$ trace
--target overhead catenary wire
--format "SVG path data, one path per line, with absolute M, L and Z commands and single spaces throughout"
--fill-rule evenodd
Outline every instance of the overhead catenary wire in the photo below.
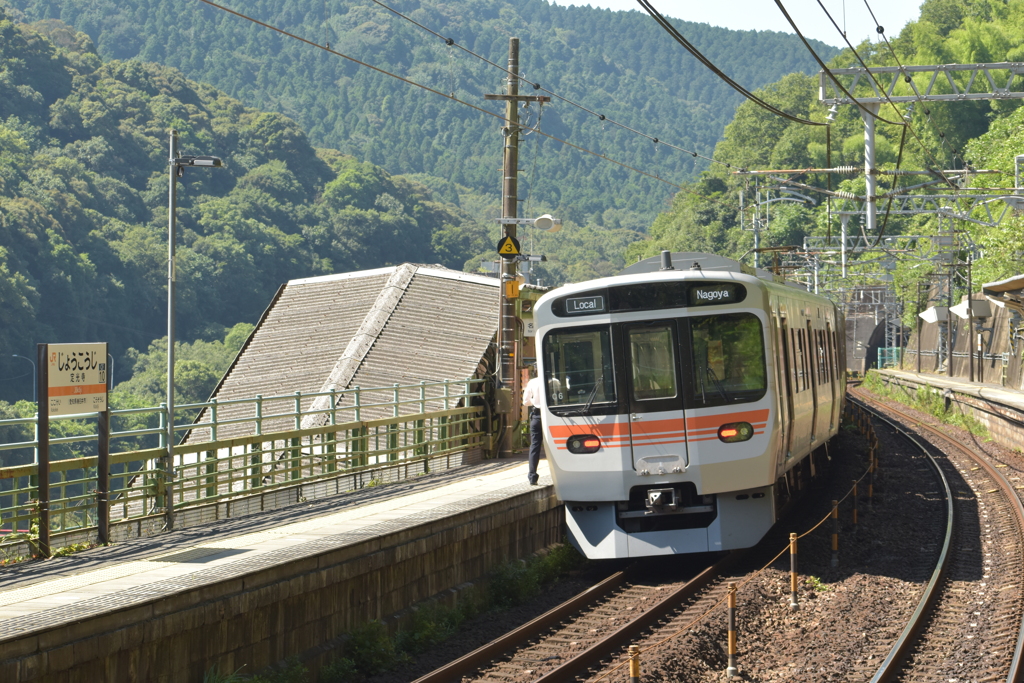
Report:
M 716 159 L 665 141 L 658 137 L 633 128 L 551 90 L 518 74 L 514 74 L 505 67 L 479 54 L 460 44 L 451 37 L 447 37 L 386 4 L 380 0 L 370 0 L 375 4 L 416 26 L 426 32 L 442 40 L 451 48 L 457 48 L 469 55 L 519 80 L 537 91 L 543 92 L 554 98 L 593 116 L 603 123 L 612 125 L 649 140 L 653 142 L 687 154 L 694 158 L 700 158 L 712 163 L 723 165 L 727 168 L 732 168 L 733 164 Z
M 855 47 L 851 44 L 844 31 L 840 31 L 838 26 L 821 0 L 816 1 L 834 26 L 840 33 L 852 53 L 871 78 L 878 92 L 881 92 L 894 111 L 899 113 L 899 109 L 882 86 L 861 57 Z M 924 152 L 939 169 L 941 164 L 918 134 L 908 119 L 901 135 L 900 150 L 900 159 L 902 159 L 906 131 L 909 130 Z M 864 1 L 869 13 L 876 26 L 876 31 L 882 38 L 897 64 L 903 70 L 903 66 L 884 33 L 884 29 L 878 21 L 867 0 Z M 952 191 L 954 204 L 960 204 L 962 189 L 940 170 L 935 172 Z M 890 196 L 883 222 L 883 227 L 875 244 L 879 244 L 887 224 L 892 201 Z M 932 126 L 937 130 L 939 129 L 930 115 L 929 109 L 925 107 L 924 112 Z M 939 130 L 939 139 L 948 145 L 944 134 Z M 950 146 L 951 150 L 957 158 L 956 150 Z M 830 74 L 834 82 L 838 84 L 838 80 Z M 970 166 L 960 157 L 966 168 Z M 775 0 L 781 9 L 781 0 Z M 909 76 L 904 72 L 904 78 L 909 80 Z M 893 188 L 897 184 L 894 179 Z M 895 194 L 891 190 L 890 195 Z M 923 100 L 919 100 L 923 105 Z
M 397 80 L 472 109 L 485 115 L 500 119 L 508 124 L 508 120 L 503 114 L 499 114 L 461 99 L 452 94 L 448 94 L 431 87 L 373 65 L 310 40 L 253 17 L 210 0 L 197 0 L 207 5 L 263 27 L 287 37 Z M 654 173 L 645 171 L 592 150 L 540 130 L 534 130 L 537 134 L 581 152 L 609 162 L 620 167 L 646 177 L 717 203 L 725 205 L 721 200 L 702 194 L 687 186 L 665 179 Z
M 827 126 L 827 122 L 818 122 L 792 115 L 772 105 L 754 94 L 728 76 L 717 67 L 694 46 L 647 0 L 637 0 L 643 9 L 654 18 L 664 30 L 693 56 L 722 80 L 742 95 L 770 112 L 794 122 L 814 126 Z
M 865 107 L 845 88 L 820 58 L 800 31 L 795 22 L 789 14 L 781 0 L 775 0 L 776 4 L 807 49 L 832 81 L 845 95 L 861 109 L 881 121 L 901 126 L 903 130 L 900 147 L 899 158 L 897 162 L 897 170 L 902 160 L 906 130 L 910 129 L 912 134 L 919 143 L 926 155 L 932 158 L 936 166 L 940 165 L 928 148 L 914 130 L 908 121 L 892 122 L 879 116 Z M 938 171 L 943 180 L 953 192 L 953 201 L 958 204 L 960 200 L 959 188 L 947 177 L 942 172 Z M 890 198 L 883 221 L 883 226 L 875 242 L 875 248 L 879 245 L 888 221 L 892 201 Z M 871 76 L 877 87 L 877 81 L 857 52 L 850 43 L 845 34 L 841 32 L 845 41 L 853 53 Z M 885 98 L 898 114 L 898 109 L 886 93 Z M 883 28 L 874 20 L 878 29 Z M 824 9 L 824 5 L 818 0 L 819 5 Z M 879 88 L 881 92 L 885 93 L 885 89 Z M 832 19 L 833 26 L 838 27 Z M 826 9 L 826 14 L 831 18 Z M 897 184 L 894 180 L 893 187 Z
M 878 21 L 869 3 L 864 0 L 865 5 L 872 19 L 876 26 L 876 30 L 900 69 L 904 69 L 903 65 L 900 60 L 885 34 L 884 28 Z M 925 108 L 924 113 L 938 134 L 941 142 L 948 147 L 955 158 L 959 158 L 962 163 L 967 167 L 971 165 L 958 152 L 956 148 L 951 145 L 932 117 L 929 109 Z M 924 101 L 919 97 L 918 102 L 924 104 Z M 904 70 L 904 78 L 909 79 Z
M 893 109 L 899 114 L 899 109 L 895 103 L 891 101 L 885 88 L 881 86 L 876 77 L 847 37 L 844 32 L 840 30 L 836 22 L 821 0 L 817 0 L 819 5 L 835 28 L 842 34 L 843 38 L 851 52 L 868 74 L 874 83 L 876 90 L 881 92 Z M 950 148 L 956 158 L 963 162 L 965 166 L 969 166 L 965 160 L 957 154 L 956 150 L 950 145 L 942 132 L 938 130 L 938 126 L 931 117 L 929 109 L 925 108 L 924 112 L 929 121 L 939 134 L 940 140 Z M 906 125 L 910 128 L 911 133 L 922 147 L 926 155 L 930 157 L 935 164 L 942 166 L 920 138 L 912 125 L 908 121 Z M 884 32 L 879 32 L 900 68 L 904 68 L 895 53 L 889 45 Z M 868 10 L 877 28 L 882 29 L 869 6 Z M 924 104 L 923 100 L 919 98 L 918 102 Z M 836 82 L 835 76 L 830 76 Z M 908 78 L 904 72 L 904 78 Z

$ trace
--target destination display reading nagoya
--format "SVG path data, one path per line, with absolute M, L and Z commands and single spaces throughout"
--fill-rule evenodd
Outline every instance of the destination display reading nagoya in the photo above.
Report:
M 107 406 L 107 380 L 106 367 L 107 347 L 105 343 L 87 344 L 49 344 L 47 351 L 49 416 L 55 416 L 106 411 Z

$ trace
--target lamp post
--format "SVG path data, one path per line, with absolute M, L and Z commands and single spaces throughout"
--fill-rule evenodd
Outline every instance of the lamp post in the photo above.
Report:
M 38 380 L 36 369 L 36 363 L 32 359 L 16 354 L 12 354 L 12 357 L 19 358 L 23 359 L 31 363 L 33 368 L 33 402 L 36 403 L 38 402 L 37 384 Z
M 169 199 L 167 313 L 167 381 L 166 460 L 164 466 L 164 490 L 167 530 L 173 529 L 173 471 L 174 426 L 175 298 L 176 268 L 175 264 L 176 192 L 176 179 L 182 177 L 186 166 L 211 167 L 222 167 L 221 158 L 210 156 L 179 156 L 177 146 L 178 131 L 171 129 L 169 145 Z

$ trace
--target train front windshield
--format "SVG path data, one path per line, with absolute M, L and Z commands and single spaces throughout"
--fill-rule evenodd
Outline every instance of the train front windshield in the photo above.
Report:
M 641 326 L 622 324 L 556 329 L 545 335 L 543 347 L 548 406 L 552 408 L 569 405 L 590 406 L 617 402 L 616 386 L 627 379 L 636 401 L 669 398 L 683 394 L 689 407 L 698 408 L 756 401 L 765 395 L 767 384 L 763 330 L 760 320 L 749 312 L 668 320 Z M 620 338 L 623 345 L 619 371 L 612 351 Z M 676 358 L 683 358 L 686 362 L 680 364 Z
M 593 328 L 575 328 L 556 331 L 545 338 L 544 346 L 547 362 L 545 369 L 548 407 L 578 404 L 608 403 L 616 401 L 610 330 L 608 326 Z

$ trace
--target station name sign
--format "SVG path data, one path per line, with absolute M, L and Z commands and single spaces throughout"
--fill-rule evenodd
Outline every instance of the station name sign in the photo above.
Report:
M 50 416 L 55 416 L 85 413 L 101 412 L 107 410 L 107 343 L 93 343 L 89 344 L 48 344 L 46 357 L 47 367 L 47 398 Z

